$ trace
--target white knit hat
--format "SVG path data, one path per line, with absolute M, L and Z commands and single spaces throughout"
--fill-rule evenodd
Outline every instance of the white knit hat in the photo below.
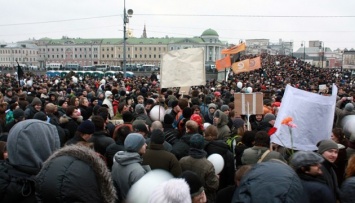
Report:
M 185 180 L 180 178 L 179 179 L 175 178 L 176 179 L 171 179 L 157 186 L 154 191 L 151 195 L 149 199 L 148 203 L 191 203 L 192 199 L 191 201 L 190 191 L 189 187 Z

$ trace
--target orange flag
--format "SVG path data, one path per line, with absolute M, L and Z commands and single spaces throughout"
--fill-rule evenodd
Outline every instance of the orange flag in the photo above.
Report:
M 249 59 L 247 59 L 245 60 L 233 63 L 232 65 L 232 69 L 235 74 L 237 74 L 243 72 L 248 72 L 249 70 Z
M 249 60 L 249 70 L 256 70 L 261 68 L 261 58 L 260 56 Z
M 219 71 L 231 66 L 231 60 L 229 55 L 226 56 L 226 57 L 216 61 L 216 69 Z
M 246 48 L 246 47 L 245 43 L 244 43 L 237 45 L 229 49 L 224 49 L 220 52 L 223 54 L 236 54 L 240 52 L 245 50 Z

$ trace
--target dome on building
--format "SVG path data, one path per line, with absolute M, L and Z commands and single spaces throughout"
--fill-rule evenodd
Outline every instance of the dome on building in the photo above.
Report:
M 217 32 L 214 30 L 210 28 L 206 30 L 202 33 L 201 37 L 202 36 L 219 36 Z

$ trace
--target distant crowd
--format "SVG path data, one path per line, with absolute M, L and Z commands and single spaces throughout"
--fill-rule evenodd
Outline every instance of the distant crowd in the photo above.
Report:
M 121 74 L 113 77 L 95 78 L 91 76 L 77 77 L 73 71 L 64 77 L 50 77 L 27 72 L 18 80 L 16 75 L 4 74 L 0 76 L 0 202 L 133 202 L 130 198 L 131 188 L 152 170 L 161 169 L 172 176 L 154 188 L 146 202 L 333 202 L 355 202 L 355 156 L 355 134 L 344 130 L 342 122 L 348 115 L 355 115 L 352 71 L 339 69 L 325 69 L 314 67 L 299 59 L 288 56 L 262 54 L 262 68 L 248 73 L 235 74 L 231 71 L 223 81 L 207 80 L 205 86 L 192 86 L 189 93 L 181 93 L 178 88 L 161 88 L 159 74 L 153 72 L 150 76 L 126 78 Z M 299 151 L 294 153 L 283 147 L 270 142 L 270 136 L 279 110 L 282 106 L 282 98 L 287 84 L 300 89 L 326 96 L 332 94 L 332 83 L 338 86 L 337 100 L 332 133 L 327 140 L 320 140 L 317 144 L 318 151 Z M 234 95 L 239 93 L 263 92 L 263 114 L 252 115 L 250 119 L 235 110 Z M 209 158 L 214 154 L 220 155 L 223 165 Z M 253 55 L 243 55 L 240 60 L 256 57 Z

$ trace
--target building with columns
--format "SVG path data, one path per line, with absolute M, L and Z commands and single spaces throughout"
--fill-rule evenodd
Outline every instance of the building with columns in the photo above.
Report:
M 91 66 L 97 64 L 107 64 L 111 66 L 122 66 L 123 62 L 123 38 L 99 39 L 88 39 L 63 37 L 59 39 L 42 38 L 33 42 L 38 46 L 38 62 L 42 68 L 43 67 L 50 63 L 59 63 L 64 66 L 68 64 L 80 64 L 80 66 Z M 203 47 L 205 51 L 205 60 L 206 64 L 211 64 L 222 57 L 221 50 L 227 47 L 228 44 L 219 40 L 219 35 L 214 29 L 206 29 L 199 37 L 190 37 L 183 38 L 175 37 L 153 38 L 155 37 L 147 38 L 146 28 L 140 38 L 137 38 L 130 36 L 126 41 L 126 64 L 152 64 L 160 67 L 161 55 L 172 50 Z

